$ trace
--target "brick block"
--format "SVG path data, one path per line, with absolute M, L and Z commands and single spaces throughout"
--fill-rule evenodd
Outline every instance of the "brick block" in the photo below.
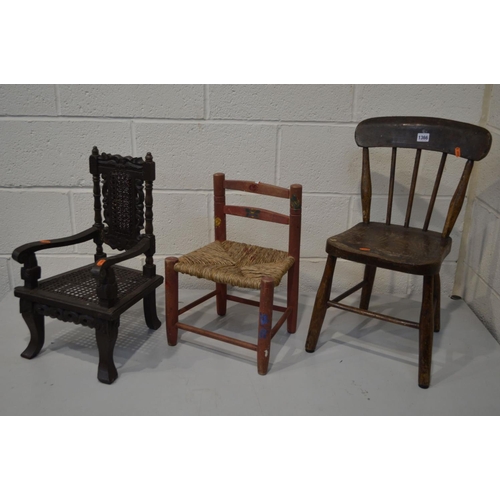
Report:
M 500 212 L 500 170 L 498 167 L 500 163 L 500 149 L 498 146 L 500 139 L 500 133 L 494 130 L 490 130 L 493 140 L 492 147 L 488 156 L 476 165 L 474 167 L 475 172 L 472 174 L 477 176 L 476 193 L 477 198 L 485 202 L 498 212 Z
M 276 148 L 276 130 L 275 126 L 251 125 L 169 124 L 137 123 L 136 127 L 137 141 L 137 149 L 140 155 L 151 150 L 157 165 L 156 180 L 155 184 L 156 188 L 177 189 L 205 189 L 212 190 L 213 184 L 212 175 L 217 172 L 224 172 L 227 178 L 257 180 L 263 182 L 274 183 Z
M 9 275 L 8 264 L 9 258 L 0 258 L 0 300 L 8 293 L 10 292 L 10 282 Z
M 2 190 L 0 194 L 0 204 L 2 216 L 2 238 L 0 244 L 0 254 L 11 254 L 16 247 L 26 243 L 43 239 L 52 239 L 69 236 L 72 232 L 68 193 L 64 192 L 28 191 L 16 190 L 12 191 Z M 67 253 L 73 251 L 73 247 L 67 247 L 47 250 L 48 253 Z
M 0 115 L 9 116 L 31 116 L 48 115 L 52 116 L 57 115 L 55 91 L 54 85 L 17 85 L 0 85 Z
M 481 277 L 496 293 L 500 294 L 500 269 L 498 263 L 500 259 L 499 251 L 500 233 L 500 215 L 475 202 L 473 208 L 472 221 L 468 238 L 468 251 L 467 262 L 471 269 Z
M 204 118 L 204 92 L 203 85 L 135 85 L 60 85 L 59 90 L 61 102 L 61 114 L 69 116 L 122 117 L 151 118 Z
M 480 121 L 484 91 L 484 85 L 359 85 L 357 89 L 355 108 L 355 122 L 369 117 L 401 115 L 433 116 L 457 120 L 475 124 Z
M 130 156 L 132 149 L 131 143 L 130 124 L 122 122 L 102 122 L 80 121 L 72 122 L 50 121 L 13 121 L 11 122 L 0 122 L 0 136 L 2 140 L 3 155 L 0 167 L 2 171 L 1 186 L 90 186 L 92 178 L 89 173 L 88 158 L 95 144 L 101 151 Z
M 210 118 L 221 119 L 311 121 L 350 121 L 352 117 L 352 107 L 353 85 L 210 85 L 209 90 Z
M 158 192 L 153 194 L 154 198 L 153 211 L 153 225 L 157 243 L 157 254 L 162 255 L 181 255 L 192 251 L 205 245 L 210 242 L 209 234 L 210 228 L 213 224 L 213 215 L 208 216 L 208 195 L 200 193 L 172 193 Z
M 500 295 L 490 287 L 468 266 L 466 266 L 466 282 L 464 299 L 470 307 L 491 333 L 496 340 L 500 342 Z
M 500 130 L 500 85 L 493 85 L 493 86 L 490 102 L 488 121 L 488 124 Z
M 345 231 L 348 227 L 350 198 L 343 196 L 309 195 L 305 194 L 303 198 L 303 207 L 301 255 L 305 258 L 310 257 L 324 257 L 325 253 L 326 239 L 333 235 Z
M 354 140 L 354 127 L 348 126 L 324 126 L 296 125 L 292 126 L 284 125 L 281 129 L 280 184 L 285 185 L 293 183 L 299 183 L 303 185 L 304 192 L 332 193 L 345 195 L 359 192 L 361 172 L 361 153 Z

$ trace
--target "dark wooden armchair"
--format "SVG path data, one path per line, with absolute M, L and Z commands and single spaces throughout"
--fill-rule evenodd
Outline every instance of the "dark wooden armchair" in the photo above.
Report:
M 428 388 L 430 381 L 433 333 L 440 330 L 440 269 L 443 261 L 450 251 L 452 242 L 450 235 L 461 209 L 474 162 L 482 159 L 488 154 L 491 144 L 491 134 L 485 129 L 474 125 L 445 119 L 418 117 L 383 117 L 364 120 L 356 127 L 355 138 L 357 145 L 363 148 L 363 158 L 361 187 L 363 222 L 340 234 L 330 237 L 326 244 L 327 260 L 322 280 L 318 289 L 306 343 L 306 352 L 314 352 L 327 309 L 332 307 L 419 329 L 419 368 L 418 383 L 421 388 Z M 423 295 L 419 323 L 373 312 L 368 310 L 377 267 L 423 276 Z M 370 222 L 371 186 L 369 148 L 391 148 L 392 152 L 388 192 L 386 223 Z M 433 189 L 422 230 L 411 226 L 410 221 L 422 150 L 441 153 Z M 442 232 L 428 230 L 447 156 L 451 154 L 467 160 L 460 180 L 450 203 Z M 413 171 L 404 225 L 396 225 L 391 222 L 392 207 L 395 182 L 397 148 L 410 148 L 416 151 Z M 333 274 L 338 257 L 366 265 L 363 281 L 335 298 L 330 300 Z M 359 308 L 340 303 L 343 299 L 361 288 L 361 296 Z
M 268 372 L 271 340 L 286 320 L 288 333 L 295 333 L 297 325 L 301 220 L 302 186 L 296 184 L 285 188 L 258 182 L 238 180 L 226 180 L 224 173 L 215 173 L 214 178 L 214 208 L 215 242 L 178 258 L 169 256 L 165 261 L 166 325 L 168 343 L 172 346 L 177 345 L 179 328 L 257 352 L 257 366 L 259 374 L 264 375 Z M 257 332 L 257 344 L 247 342 L 180 322 L 179 315 L 215 296 L 218 315 L 225 316 L 228 300 L 259 307 L 259 318 Z M 226 215 L 245 217 L 289 226 L 288 252 L 229 240 L 226 236 Z M 235 190 L 281 198 L 289 199 L 289 215 L 258 208 L 226 205 L 226 190 Z M 215 282 L 215 290 L 182 308 L 178 309 L 178 272 Z M 255 301 L 227 293 L 227 285 L 260 290 L 260 301 Z M 287 273 L 287 306 L 283 307 L 274 304 L 274 290 Z M 281 317 L 272 325 L 273 311 L 282 312 Z
M 157 330 L 161 324 L 156 313 L 155 289 L 163 283 L 163 278 L 157 275 L 153 259 L 155 248 L 152 220 L 152 185 L 155 178 L 155 164 L 149 152 L 145 159 L 102 154 L 94 147 L 89 160 L 93 183 L 95 223 L 89 229 L 70 237 L 51 240 L 43 240 L 23 245 L 14 250 L 12 258 L 24 265 L 20 272 L 25 286 L 16 287 L 14 293 L 20 300 L 20 311 L 30 331 L 31 339 L 28 346 L 20 356 L 30 359 L 38 355 L 44 344 L 44 315 L 95 329 L 99 355 L 98 380 L 111 385 L 118 375 L 113 359 L 113 351 L 117 337 L 121 313 L 143 298 L 145 319 L 148 327 Z M 96 243 L 95 263 L 40 281 L 41 269 L 37 263 L 36 252 L 47 249 L 77 244 L 91 240 Z M 140 254 L 146 255 L 142 272 L 116 265 Z M 103 243 L 123 252 L 109 257 L 103 252 Z M 101 206 L 101 177 L 102 181 L 102 211 Z

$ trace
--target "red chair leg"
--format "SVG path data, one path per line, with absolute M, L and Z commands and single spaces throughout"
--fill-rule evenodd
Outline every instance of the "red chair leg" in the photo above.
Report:
M 307 352 L 311 353 L 315 351 L 320 332 L 322 327 L 327 308 L 327 302 L 330 298 L 333 275 L 337 258 L 330 255 L 328 256 L 323 276 L 317 292 L 316 298 L 311 319 L 305 348 Z
M 271 339 L 272 319 L 274 292 L 274 280 L 270 277 L 263 277 L 261 281 L 259 316 L 258 338 L 257 349 L 257 358 L 258 372 L 261 376 L 267 374 L 269 363 Z
M 420 316 L 419 337 L 419 366 L 418 385 L 422 388 L 428 388 L 430 384 L 432 352 L 434 325 L 434 276 L 424 276 L 421 312 Z
M 169 257 L 165 259 L 165 293 L 166 325 L 167 341 L 170 346 L 174 346 L 177 344 L 178 336 L 178 329 L 177 325 L 178 321 L 178 273 L 173 269 L 178 260 L 176 257 Z
M 218 316 L 223 316 L 226 314 L 227 304 L 227 285 L 218 283 L 216 283 L 216 289 L 217 293 L 216 298 L 216 306 Z
M 298 267 L 295 263 L 288 272 L 287 279 L 287 307 L 291 307 L 291 312 L 287 320 L 287 329 L 288 333 L 295 333 L 297 328 L 298 308 L 298 277 Z

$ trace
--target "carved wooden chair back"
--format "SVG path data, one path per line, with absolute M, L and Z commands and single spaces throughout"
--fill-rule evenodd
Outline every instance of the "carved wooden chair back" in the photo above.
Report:
M 99 154 L 98 148 L 94 148 L 89 160 L 91 173 L 93 177 L 95 224 L 102 228 L 102 241 L 113 249 L 128 250 L 136 244 L 144 233 L 140 233 L 145 229 L 145 235 L 153 235 L 152 215 L 152 189 L 155 176 L 155 163 L 149 153 L 144 160 L 140 158 L 124 157 L 117 155 Z M 102 194 L 100 187 L 102 178 Z

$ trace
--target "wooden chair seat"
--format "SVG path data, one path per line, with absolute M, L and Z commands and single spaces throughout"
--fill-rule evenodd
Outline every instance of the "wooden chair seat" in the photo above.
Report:
M 274 286 L 278 286 L 282 278 L 293 265 L 294 259 L 287 252 L 233 241 L 228 240 L 213 242 L 199 249 L 180 257 L 174 269 L 178 272 L 224 284 L 229 285 L 255 289 L 260 289 L 261 281 L 264 276 L 270 276 L 274 282 Z
M 367 223 L 360 223 L 344 232 L 328 238 L 326 248 L 326 252 L 337 257 L 344 258 L 357 262 L 408 273 L 419 275 L 437 274 L 444 259 L 450 251 L 452 242 L 451 237 L 443 238 L 440 232 L 428 231 L 424 232 L 418 228 L 390 225 L 384 223 L 371 222 Z

